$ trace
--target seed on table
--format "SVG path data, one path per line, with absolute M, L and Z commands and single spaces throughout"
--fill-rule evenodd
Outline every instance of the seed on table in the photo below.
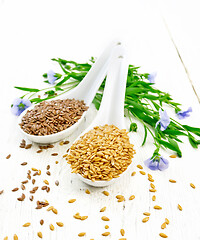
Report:
M 148 173 L 148 178 L 153 178 L 151 174 Z
M 142 222 L 145 223 L 149 220 L 149 217 L 146 217 L 142 219 Z
M 27 165 L 27 162 L 24 162 L 20 164 L 23 166 Z
M 100 212 L 104 212 L 106 209 L 106 207 L 104 207 L 100 209 Z
M 149 189 L 150 192 L 156 192 L 158 190 L 154 189 Z
M 55 228 L 54 227 L 51 223 L 49 226 L 49 227 L 51 231 L 54 231 Z
M 39 170 L 35 168 L 31 168 L 32 171 L 37 171 Z
M 71 143 L 67 140 L 65 141 L 64 142 L 65 145 Z
M 177 157 L 174 153 L 173 155 L 168 156 L 171 158 L 176 158 Z
M 105 229 L 108 229 L 110 227 L 107 225 L 105 225 Z
M 32 179 L 32 184 L 34 185 L 36 181 L 35 179 Z
M 64 141 L 62 141 L 58 143 L 60 144 L 58 145 L 63 146 L 64 145 Z
M 4 190 L 1 190 L 0 193 L 0 195 L 3 194 Z
M 47 165 L 46 169 L 49 170 L 50 169 L 50 165 Z
M 168 236 L 166 234 L 162 233 L 158 234 L 160 235 L 160 237 L 164 238 L 168 238 Z
M 11 192 L 15 192 L 19 190 L 19 188 L 17 187 L 11 190 L 13 191 Z
M 150 183 L 151 188 L 154 189 L 155 189 L 155 185 L 152 183 Z
M 40 153 L 44 150 L 40 149 L 36 151 L 38 152 L 36 153 Z
M 129 200 L 131 200 L 135 199 L 135 196 L 133 195 L 132 194 L 129 198 Z
M 161 229 L 165 229 L 166 227 L 166 222 L 165 222 L 161 225 Z
M 25 147 L 25 149 L 30 149 L 32 146 L 32 144 L 27 144 Z
M 28 227 L 32 224 L 29 222 L 28 222 L 24 224 L 23 227 Z
M 76 213 L 73 217 L 76 219 L 81 219 L 81 217 L 79 213 Z
M 108 217 L 104 216 L 103 215 L 101 219 L 104 221 L 110 221 L 110 219 Z
M 52 211 L 55 215 L 56 214 L 58 213 L 57 209 L 53 208 Z
M 86 233 L 84 232 L 82 232 L 77 235 L 80 237 L 82 237 L 86 235 Z
M 22 184 L 21 187 L 22 190 L 25 190 L 26 189 L 25 185 Z
M 125 197 L 122 195 L 116 195 L 116 198 L 119 199 Z
M 56 223 L 59 227 L 63 227 L 65 225 L 61 222 L 56 222 Z
M 53 210 L 53 208 L 55 207 L 51 206 L 49 207 L 48 207 L 47 211 L 49 211 Z
M 30 201 L 33 201 L 34 197 L 32 194 L 29 198 Z
M 47 188 L 46 184 L 45 186 L 43 186 L 42 185 L 41 190 L 46 190 Z
M 44 224 L 44 220 L 42 218 L 40 221 L 40 225 L 43 225 Z
M 109 196 L 109 192 L 108 191 L 104 191 L 102 192 L 105 196 Z
M 138 165 L 136 166 L 140 169 L 142 169 L 144 168 L 140 165 Z
M 11 157 L 11 154 L 10 154 L 5 158 L 8 159 Z
M 150 216 L 150 213 L 148 212 L 144 212 L 143 215 L 148 216 Z
M 68 203 L 73 203 L 77 200 L 75 199 L 72 199 L 68 200 Z
M 106 232 L 102 233 L 102 236 L 109 236 L 110 234 L 110 232 Z
M 87 188 L 85 191 L 86 194 L 90 194 L 90 192 Z
M 178 208 L 181 212 L 182 211 L 182 207 L 178 204 Z
M 154 194 L 152 197 L 152 201 L 155 201 L 156 200 L 156 196 Z
M 59 181 L 57 179 L 55 182 L 56 187 L 57 186 L 59 185 Z
M 136 172 L 135 171 L 131 173 L 131 176 L 135 176 Z
M 165 217 L 165 221 L 167 225 L 170 223 L 168 219 L 166 218 Z
M 19 201 L 24 201 L 25 197 L 25 196 L 22 192 L 22 196 L 16 199 Z
M 28 180 L 24 180 L 26 181 L 23 181 L 20 183 L 24 184 L 28 183 Z
M 39 238 L 43 238 L 42 232 L 38 232 L 37 234 Z
M 54 162 L 57 164 L 60 162 L 56 161 Z
M 51 156 L 57 156 L 59 154 L 57 153 L 52 153 Z
M 80 220 L 84 221 L 85 220 L 89 217 L 87 216 L 81 216 Z
M 51 174 L 48 170 L 46 173 L 49 177 Z
M 44 180 L 43 182 L 48 185 L 49 185 L 49 184 L 48 180 Z
M 14 240 L 18 240 L 18 237 L 15 233 L 13 237 Z
M 190 186 L 195 189 L 195 185 L 192 183 L 190 183 Z
M 150 178 L 147 179 L 151 182 L 154 182 L 154 179 Z
M 123 229 L 121 229 L 120 232 L 123 237 L 125 234 L 125 230 Z
M 155 204 L 154 209 L 159 210 L 161 210 L 163 208 L 157 205 L 156 206 Z
M 31 179 L 31 177 L 28 173 L 27 177 L 30 181 Z M 33 175 L 34 175 L 34 174 L 33 173 Z
M 176 180 L 170 179 L 169 178 L 169 182 L 174 183 L 176 183 Z
M 126 200 L 125 199 L 123 195 L 122 197 L 118 199 L 118 202 L 122 202 Z
M 142 175 L 146 175 L 147 174 L 143 171 L 139 171 Z
M 41 170 L 38 170 L 38 175 L 41 175 Z

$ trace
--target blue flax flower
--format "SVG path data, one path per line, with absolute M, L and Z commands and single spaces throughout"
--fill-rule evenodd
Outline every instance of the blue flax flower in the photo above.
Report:
M 168 115 L 167 114 L 166 110 L 162 111 L 162 109 L 159 109 L 160 120 L 156 123 L 155 128 L 159 125 L 157 124 L 160 124 L 160 130 L 162 131 L 166 130 L 166 129 L 170 123 L 170 119 Z
M 55 72 L 53 70 L 49 70 L 48 74 L 47 72 L 47 77 L 48 81 L 50 84 L 54 84 L 54 83 L 57 79 L 57 77 L 55 77 Z
M 27 99 L 24 99 L 19 98 L 15 99 L 13 103 L 11 108 L 11 112 L 15 115 L 19 116 L 25 109 L 31 106 L 31 102 Z
M 150 83 L 155 83 L 155 79 L 157 75 L 157 74 L 158 73 L 154 72 L 148 75 L 148 79 Z
M 162 156 L 157 156 L 153 158 L 150 158 L 144 161 L 144 163 L 149 169 L 154 170 L 158 170 L 162 171 L 168 168 L 169 164 L 169 162 L 166 158 L 165 160 Z
M 179 119 L 183 119 L 190 116 L 190 114 L 188 113 L 192 112 L 192 108 L 190 107 L 189 106 L 188 110 L 184 111 L 179 111 L 177 114 L 177 115 Z

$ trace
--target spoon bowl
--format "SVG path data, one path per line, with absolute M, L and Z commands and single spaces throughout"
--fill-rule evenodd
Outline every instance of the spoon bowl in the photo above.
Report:
M 105 78 L 110 60 L 113 53 L 121 43 L 117 41 L 114 41 L 108 46 L 94 64 L 85 77 L 79 84 L 79 85 L 65 94 L 64 94 L 58 98 L 58 97 L 53 100 L 60 99 L 72 99 L 83 100 L 85 104 L 89 107 L 93 99 L 101 84 Z M 23 116 L 27 113 L 27 111 L 31 110 L 39 103 L 28 108 L 19 116 L 18 120 L 18 124 L 19 128 L 23 135 L 33 142 L 45 144 L 53 143 L 64 139 L 69 136 L 81 125 L 84 120 L 87 111 L 84 112 L 79 120 L 75 124 L 64 130 L 53 134 L 41 136 L 36 135 L 32 135 L 25 132 L 23 130 L 19 125 L 22 121 Z M 50 99 L 46 101 L 51 101 Z

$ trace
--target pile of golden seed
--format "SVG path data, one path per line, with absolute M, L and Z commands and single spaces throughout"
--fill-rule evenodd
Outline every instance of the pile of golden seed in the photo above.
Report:
M 71 164 L 72 172 L 80 174 L 85 178 L 87 178 L 93 181 L 103 180 L 106 181 L 119 177 L 121 173 L 123 173 L 131 163 L 133 156 L 135 152 L 132 144 L 130 144 L 128 133 L 125 129 L 120 129 L 113 125 L 106 125 L 102 126 L 95 127 L 91 130 L 85 134 L 71 146 L 70 151 L 66 158 L 67 162 Z

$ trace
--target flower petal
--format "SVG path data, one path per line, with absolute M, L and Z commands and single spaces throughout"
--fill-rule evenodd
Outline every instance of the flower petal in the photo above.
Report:
M 179 119 L 183 119 L 190 116 L 190 114 L 188 113 L 192 112 L 192 108 L 190 107 L 189 106 L 188 110 L 183 111 L 179 111 L 177 114 L 177 115 Z
M 14 98 L 13 105 L 14 106 L 15 106 L 19 105 L 22 101 L 22 99 L 20 98 L 16 98 L 15 100 Z
M 155 79 L 157 75 L 157 73 L 156 72 L 152 72 L 152 73 L 148 75 L 148 79 L 150 83 L 155 83 Z
M 22 103 L 25 105 L 25 109 L 31 106 L 32 105 L 29 99 L 22 99 Z
M 164 157 L 160 157 L 160 159 L 158 167 L 159 170 L 162 171 L 168 168 L 169 166 L 169 161 L 168 160 L 163 158 Z
M 154 162 L 153 159 L 150 158 L 146 160 L 145 159 L 144 163 L 149 169 L 154 170 L 158 170 L 158 161 L 155 160 Z

